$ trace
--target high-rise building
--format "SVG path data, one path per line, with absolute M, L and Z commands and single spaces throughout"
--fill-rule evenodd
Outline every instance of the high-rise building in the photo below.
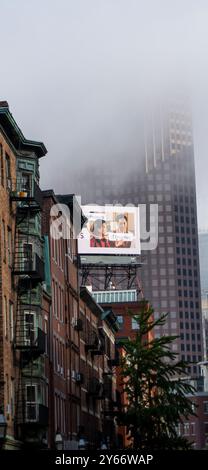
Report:
M 155 310 L 155 318 L 165 311 L 169 313 L 166 324 L 155 332 L 156 336 L 166 333 L 179 336 L 172 347 L 184 359 L 192 362 L 189 368 L 190 375 L 197 377 L 198 373 L 197 363 L 202 360 L 202 331 L 198 241 L 196 197 L 194 155 L 191 113 L 186 99 L 179 99 L 163 107 L 159 107 L 145 120 L 143 138 L 143 145 L 137 158 L 133 155 L 123 155 L 123 161 L 129 164 L 122 168 L 122 161 L 104 163 L 102 169 L 99 163 L 95 162 L 81 171 L 72 189 L 82 196 L 82 203 L 112 204 L 116 203 L 125 204 L 147 204 L 147 213 L 151 204 L 158 204 L 158 245 L 156 249 L 142 252 L 144 263 L 141 270 L 141 277 L 144 295 L 152 304 Z
M 204 360 L 207 361 L 208 357 L 208 231 L 199 231 L 199 244 L 200 266 L 201 288 L 202 313 L 203 338 L 204 350 Z
M 200 265 L 200 269 L 201 287 L 201 291 L 202 297 L 208 293 L 208 231 L 199 231 L 199 247 Z

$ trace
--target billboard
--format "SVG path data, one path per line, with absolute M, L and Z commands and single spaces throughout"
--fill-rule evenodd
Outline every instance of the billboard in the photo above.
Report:
M 87 219 L 78 238 L 78 253 L 88 255 L 137 255 L 141 254 L 140 245 L 139 208 L 137 207 L 128 207 L 87 205 L 82 207 L 82 210 Z

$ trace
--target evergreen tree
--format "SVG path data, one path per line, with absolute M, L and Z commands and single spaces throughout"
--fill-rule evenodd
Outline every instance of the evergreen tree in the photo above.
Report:
M 186 394 L 194 394 L 194 388 L 188 383 L 187 368 L 187 363 L 178 359 L 178 354 L 171 350 L 172 343 L 176 340 L 177 336 L 163 336 L 159 338 L 154 337 L 154 326 L 162 326 L 166 322 L 167 314 L 154 321 L 153 311 L 147 302 L 143 301 L 141 305 L 141 310 L 138 315 L 131 315 L 138 324 L 138 328 L 135 335 L 135 339 L 126 339 L 122 341 L 125 350 L 125 354 L 121 361 L 121 373 L 123 389 L 127 397 L 127 404 L 119 418 L 121 424 L 126 425 L 131 433 L 134 449 L 164 450 L 189 449 L 191 444 L 177 432 L 178 425 L 186 418 L 193 414 L 192 405 Z

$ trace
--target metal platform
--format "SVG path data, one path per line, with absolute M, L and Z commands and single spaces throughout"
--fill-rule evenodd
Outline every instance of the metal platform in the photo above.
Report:
M 137 257 L 121 256 L 85 256 L 81 255 L 79 261 L 81 284 L 84 286 L 91 285 L 94 291 L 95 290 L 122 289 L 131 289 L 135 287 L 138 291 L 139 281 L 138 273 L 142 265 L 141 259 Z

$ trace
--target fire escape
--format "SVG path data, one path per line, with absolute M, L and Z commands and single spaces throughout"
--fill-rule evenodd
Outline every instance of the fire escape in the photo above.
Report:
M 43 243 L 41 237 L 41 219 L 42 197 L 41 191 L 32 173 L 26 172 L 17 178 L 15 191 L 11 191 L 11 201 L 16 201 L 16 228 L 13 265 L 14 282 L 17 293 L 15 321 L 14 348 L 15 357 L 19 372 L 19 376 L 16 385 L 16 406 L 15 421 L 17 438 L 30 445 L 40 445 L 46 433 L 48 424 L 48 410 L 45 400 L 45 373 L 44 369 L 45 335 L 43 330 L 42 309 L 42 289 L 41 285 L 44 279 Z
M 115 371 L 112 370 L 113 367 L 118 365 L 118 357 L 107 361 L 107 343 L 108 339 L 102 327 L 98 327 L 98 331 L 91 331 L 86 340 L 85 347 L 86 354 L 90 354 L 92 359 L 96 356 L 102 356 L 103 372 L 102 377 L 99 377 L 98 373 L 92 371 L 89 378 L 87 387 L 88 391 L 88 397 L 95 403 L 99 401 L 101 405 L 102 425 L 102 435 L 111 439 L 114 439 L 115 435 L 114 418 L 117 413 L 114 407 L 117 407 L 117 403 L 115 400 L 113 389 L 113 375 Z M 96 436 L 94 436 L 94 442 L 96 442 Z

